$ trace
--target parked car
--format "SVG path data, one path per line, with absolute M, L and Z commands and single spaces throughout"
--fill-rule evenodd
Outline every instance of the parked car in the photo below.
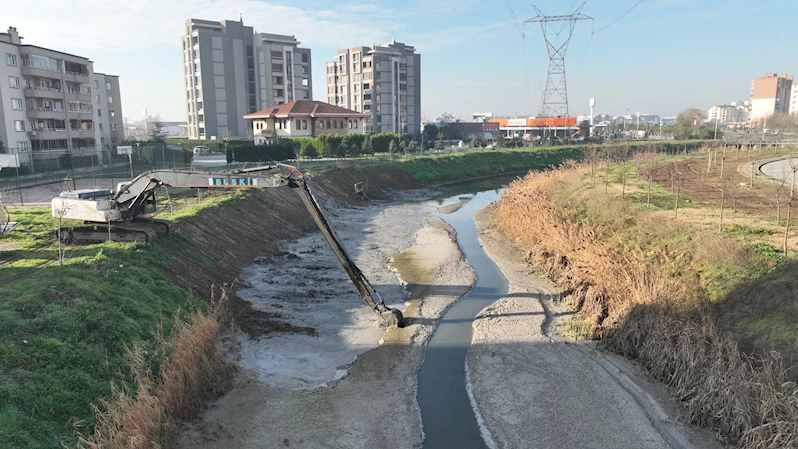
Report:
M 209 154 L 211 153 L 210 149 L 204 146 L 195 146 L 193 150 L 193 154 L 196 155 L 204 155 Z

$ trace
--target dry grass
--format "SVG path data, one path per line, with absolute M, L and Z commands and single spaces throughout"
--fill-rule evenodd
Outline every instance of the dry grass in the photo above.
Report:
M 528 250 L 528 261 L 540 267 L 568 293 L 568 298 L 580 311 L 585 337 L 603 338 L 608 348 L 639 360 L 655 377 L 666 382 L 685 407 L 691 420 L 715 428 L 722 439 L 746 448 L 795 447 L 798 443 L 798 392 L 794 383 L 789 382 L 779 357 L 773 354 L 755 361 L 741 356 L 735 342 L 720 334 L 706 315 L 708 280 L 702 273 L 713 267 L 741 267 L 749 260 L 747 252 L 740 243 L 688 225 L 669 226 L 660 214 L 647 214 L 600 189 L 581 189 L 582 181 L 592 170 L 587 166 L 569 165 L 559 170 L 534 174 L 512 184 L 500 203 L 494 219 L 498 228 Z
M 79 434 L 78 449 L 152 449 L 168 447 L 169 434 L 179 420 L 195 416 L 207 401 L 225 391 L 229 383 L 229 369 L 224 362 L 219 347 L 219 332 L 226 317 L 227 292 L 223 290 L 218 301 L 212 301 L 211 311 L 194 313 L 188 321 L 174 317 L 172 333 L 169 337 L 158 336 L 155 350 L 149 351 L 140 345 L 135 345 L 128 350 L 135 390 L 125 387 L 113 386 L 113 399 L 101 402 L 100 406 L 95 408 L 97 423 L 92 434 L 87 436 Z M 154 363 L 161 366 L 154 372 L 151 367 Z

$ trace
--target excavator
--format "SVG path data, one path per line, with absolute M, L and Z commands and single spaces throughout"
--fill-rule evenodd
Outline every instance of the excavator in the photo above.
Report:
M 349 277 L 369 307 L 377 313 L 384 325 L 402 327 L 404 323 L 401 311 L 389 308 L 348 254 L 332 227 L 308 182 L 308 177 L 297 168 L 289 165 L 278 164 L 221 172 L 210 172 L 175 170 L 155 170 L 142 173 L 130 181 L 118 183 L 116 191 L 100 188 L 86 189 L 63 192 L 51 201 L 52 215 L 59 219 L 81 220 L 85 225 L 70 228 L 58 227 L 57 237 L 65 242 L 84 243 L 103 242 L 110 238 L 116 241 L 141 242 L 151 242 L 159 235 L 168 235 L 172 230 L 172 222 L 152 218 L 157 209 L 156 190 L 160 187 L 215 188 L 267 188 L 287 186 L 297 193 Z

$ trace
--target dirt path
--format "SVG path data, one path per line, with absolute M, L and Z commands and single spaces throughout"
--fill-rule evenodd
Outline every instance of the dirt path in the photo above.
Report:
M 260 266 L 248 267 L 245 280 L 252 287 L 240 293 L 262 308 L 276 307 L 295 324 L 314 328 L 316 335 L 279 335 L 255 341 L 242 336 L 241 367 L 233 390 L 210 407 L 201 420 L 185 425 L 176 433 L 176 448 L 264 448 L 268 447 L 329 448 L 421 448 L 422 434 L 420 415 L 416 399 L 416 373 L 424 358 L 424 345 L 445 309 L 469 289 L 474 279 L 455 242 L 453 231 L 440 219 L 428 217 L 435 206 L 416 202 L 377 208 L 331 210 L 331 221 L 358 264 L 379 290 L 394 306 L 407 289 L 411 295 L 404 310 L 410 326 L 383 334 L 372 313 L 350 286 L 344 274 L 318 235 L 305 237 L 286 247 L 284 253 Z M 404 277 L 401 281 L 387 265 L 392 255 L 397 255 L 390 266 Z M 304 279 L 300 273 L 314 272 L 314 279 Z
M 628 362 L 596 351 L 591 345 L 563 341 L 563 325 L 569 313 L 549 299 L 555 291 L 552 285 L 536 276 L 523 261 L 522 255 L 504 240 L 490 225 L 491 208 L 487 207 L 475 215 L 480 233 L 479 238 L 488 255 L 496 261 L 510 282 L 510 295 L 482 311 L 474 325 L 474 336 L 468 359 L 468 368 L 476 403 L 496 446 L 506 448 L 540 448 L 563 447 L 598 448 L 659 448 L 676 447 L 717 448 L 710 433 L 674 424 L 678 412 L 661 385 L 650 383 Z

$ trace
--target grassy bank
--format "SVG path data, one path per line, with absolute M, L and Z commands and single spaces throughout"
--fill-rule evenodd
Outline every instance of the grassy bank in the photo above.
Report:
M 0 305 L 0 447 L 46 448 L 59 447 L 60 442 L 75 443 L 70 422 L 82 421 L 89 425 L 94 423 L 91 406 L 97 399 L 110 397 L 110 383 L 130 381 L 130 374 L 125 349 L 134 342 L 152 342 L 159 323 L 164 322 L 168 335 L 171 315 L 197 309 L 201 304 L 167 280 L 160 270 L 168 255 L 159 247 L 116 243 L 68 248 L 63 267 L 59 266 L 57 251 L 47 234 L 54 228 L 49 209 L 14 210 L 14 219 L 21 221 L 20 229 L 3 239 L 2 266 L 0 277 L 0 297 L 4 298 Z
M 686 197 L 684 191 L 677 202 L 676 190 L 691 171 L 670 167 L 677 181 L 673 191 L 669 185 L 652 186 L 652 198 L 649 204 L 647 174 L 653 163 L 667 168 L 674 160 L 657 156 L 644 163 L 613 165 L 604 171 L 587 164 L 533 175 L 513 184 L 502 200 L 496 214 L 495 225 L 527 250 L 530 262 L 542 268 L 566 292 L 567 298 L 580 311 L 578 319 L 571 322 L 572 331 L 587 338 L 603 338 L 606 347 L 639 361 L 655 377 L 667 383 L 684 406 L 691 421 L 713 427 L 722 439 L 745 448 L 793 447 L 798 441 L 798 394 L 781 359 L 768 354 L 768 350 L 781 350 L 788 362 L 795 339 L 796 299 L 785 290 L 767 303 L 737 301 L 736 313 L 757 322 L 793 322 L 756 335 L 757 358 L 751 359 L 739 351 L 737 342 L 751 335 L 719 329 L 713 313 L 731 298 L 753 290 L 750 285 L 765 285 L 783 276 L 794 264 L 766 241 L 755 240 L 769 233 L 738 219 L 736 228 L 731 222 L 732 214 L 727 212 L 725 228 L 708 218 L 718 216 L 719 211 Z M 697 220 L 687 220 L 701 210 L 707 212 Z M 706 198 L 707 188 L 693 193 Z
M 702 145 L 702 141 L 667 141 L 665 142 L 630 142 L 602 145 L 582 145 L 490 150 L 472 150 L 449 154 L 443 153 L 403 158 L 396 162 L 397 167 L 405 171 L 418 181 L 424 184 L 513 171 L 556 167 L 568 160 L 581 160 L 599 155 L 610 155 L 617 156 L 623 153 L 627 157 L 644 150 L 652 150 L 664 154 L 694 151 Z

